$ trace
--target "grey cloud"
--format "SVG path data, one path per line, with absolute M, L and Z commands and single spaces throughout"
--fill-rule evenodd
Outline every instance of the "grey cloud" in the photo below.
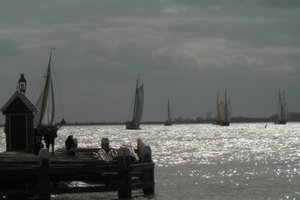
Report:
M 298 6 L 288 7 L 295 4 L 288 3 L 281 7 L 279 2 L 264 1 L 216 0 L 166 0 L 142 1 L 138 0 L 94 1 L 69 0 L 63 1 L 31 1 L 21 2 L 12 0 L 0 3 L 0 45 L 1 66 L 8 66 L 0 69 L 2 86 L 0 92 L 4 96 L 9 96 L 15 89 L 15 83 L 20 73 L 25 72 L 30 85 L 28 95 L 33 96 L 34 88 L 39 82 L 47 64 L 50 47 L 56 47 L 53 62 L 64 96 L 69 120 L 86 121 L 121 121 L 126 120 L 137 73 L 143 73 L 142 80 L 145 84 L 145 105 L 144 120 L 162 120 L 160 111 L 165 105 L 164 99 L 171 98 L 176 106 L 173 116 L 196 117 L 208 111 L 212 111 L 216 93 L 227 88 L 234 102 L 234 115 L 248 114 L 251 110 L 256 111 L 258 116 L 275 112 L 272 103 L 274 90 L 277 95 L 278 86 L 287 90 L 292 110 L 297 110 L 297 102 L 300 98 L 297 93 L 299 69 L 300 30 Z M 261 105 L 257 102 L 247 108 L 242 104 L 249 99 L 255 98 L 254 89 L 259 97 L 264 95 Z M 86 112 L 78 111 L 78 107 L 85 106 Z
M 300 7 L 300 2 L 297 0 L 284 0 L 286 1 L 278 0 L 260 0 L 261 4 L 267 7 L 276 8 L 289 8 Z

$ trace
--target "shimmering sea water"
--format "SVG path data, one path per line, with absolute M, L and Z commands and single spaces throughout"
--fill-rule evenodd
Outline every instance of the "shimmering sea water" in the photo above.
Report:
M 300 123 L 289 123 L 285 125 L 276 125 L 269 123 L 265 129 L 265 123 L 254 123 L 250 124 L 243 123 L 239 124 L 231 124 L 228 128 L 209 124 L 175 125 L 168 127 L 161 125 L 141 125 L 141 130 L 135 131 L 125 130 L 125 126 L 66 126 L 61 129 L 56 140 L 56 148 L 63 146 L 66 137 L 71 134 L 77 138 L 80 147 L 100 147 L 101 137 L 108 137 L 112 147 L 118 148 L 121 144 L 131 144 L 135 146 L 137 138 L 141 138 L 151 146 L 155 165 L 155 179 L 156 183 L 154 196 L 143 196 L 142 191 L 133 191 L 133 199 L 146 200 L 190 199 L 194 200 L 201 199 L 294 199 L 300 199 Z M 118 199 L 117 192 L 112 193 L 70 194 L 52 196 L 53 200 L 79 200 Z M 4 134 L 1 130 L 1 142 L 0 150 L 4 152 L 5 146 Z

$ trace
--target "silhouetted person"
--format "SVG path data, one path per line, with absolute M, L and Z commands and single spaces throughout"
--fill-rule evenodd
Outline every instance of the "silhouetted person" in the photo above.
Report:
M 77 147 L 77 143 L 73 137 L 73 135 L 69 135 L 65 142 L 65 146 L 67 151 L 67 154 L 70 156 L 75 156 L 75 148 Z
M 54 147 L 55 139 L 57 136 L 56 130 L 53 128 L 46 128 L 44 135 L 44 139 L 46 146 L 47 149 L 49 150 L 51 144 L 52 150 L 52 155 L 54 155 Z

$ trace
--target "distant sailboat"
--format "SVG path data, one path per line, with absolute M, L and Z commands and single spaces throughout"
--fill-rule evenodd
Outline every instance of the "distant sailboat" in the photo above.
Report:
M 43 135 L 45 130 L 46 131 L 52 130 L 56 132 L 65 122 L 63 118 L 60 123 L 54 123 L 55 117 L 55 101 L 53 84 L 51 72 L 51 65 L 52 53 L 53 49 L 52 47 L 50 54 L 47 70 L 47 73 L 45 77 L 45 82 L 43 88 L 37 101 L 36 104 L 37 111 L 35 115 L 35 125 L 37 130 Z
M 282 93 L 279 89 L 278 101 L 278 105 L 277 118 L 277 122 L 276 120 L 275 124 L 286 124 L 287 122 L 288 117 L 289 119 L 289 114 L 286 102 L 285 101 L 285 96 L 283 91 Z
M 169 99 L 168 99 L 167 114 L 167 121 L 163 124 L 166 126 L 171 126 L 172 124 L 171 113 Z
M 139 85 L 139 79 L 137 79 L 136 87 L 135 91 L 134 100 L 134 104 L 132 116 L 132 120 L 126 123 L 126 129 L 134 129 L 132 130 L 140 129 L 140 125 L 142 114 L 143 109 L 144 93 L 143 84 L 141 85 Z
M 217 99 L 216 103 L 215 114 L 213 124 L 219 125 L 221 122 L 221 113 L 219 100 L 219 96 L 217 93 Z
M 218 123 L 222 126 L 229 126 L 230 124 L 231 107 L 231 104 L 230 99 L 227 99 L 227 95 L 225 90 L 225 97 L 224 102 L 222 101 L 220 102 L 218 107 L 220 114 L 220 123 Z

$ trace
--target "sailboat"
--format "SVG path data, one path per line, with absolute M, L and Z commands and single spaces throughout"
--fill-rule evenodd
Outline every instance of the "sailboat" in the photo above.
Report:
M 163 124 L 166 126 L 171 126 L 172 124 L 171 113 L 169 99 L 168 99 L 167 114 L 167 121 Z
M 283 91 L 282 93 L 279 89 L 278 101 L 278 105 L 277 118 L 277 122 L 276 120 L 275 124 L 283 124 L 283 125 L 287 123 L 287 119 L 289 118 L 289 114 L 286 102 L 285 101 L 285 96 Z
M 221 112 L 220 108 L 221 109 L 219 101 L 219 96 L 217 93 L 217 99 L 216 103 L 215 114 L 213 124 L 219 125 L 221 122 Z
M 227 95 L 225 90 L 225 97 L 224 102 L 222 101 L 220 102 L 218 107 L 220 114 L 220 123 L 218 123 L 222 126 L 229 126 L 230 124 L 231 107 L 230 99 L 227 99 Z
M 128 121 L 126 124 L 126 129 L 131 129 L 135 130 L 140 129 L 140 125 L 142 114 L 143 109 L 144 93 L 143 84 L 141 85 L 139 85 L 139 79 L 137 79 L 137 80 L 134 97 L 134 104 L 132 116 L 132 120 Z
M 50 52 L 50 55 L 47 69 L 47 73 L 45 77 L 45 81 L 43 87 L 43 88 L 37 101 L 36 104 L 37 111 L 34 118 L 35 120 L 35 126 L 38 131 L 42 136 L 44 135 L 46 131 L 53 131 L 57 132 L 65 122 L 63 118 L 61 121 L 62 122 L 54 123 L 55 117 L 55 100 L 53 84 L 51 72 L 51 65 L 52 53 L 54 48 L 52 48 Z

